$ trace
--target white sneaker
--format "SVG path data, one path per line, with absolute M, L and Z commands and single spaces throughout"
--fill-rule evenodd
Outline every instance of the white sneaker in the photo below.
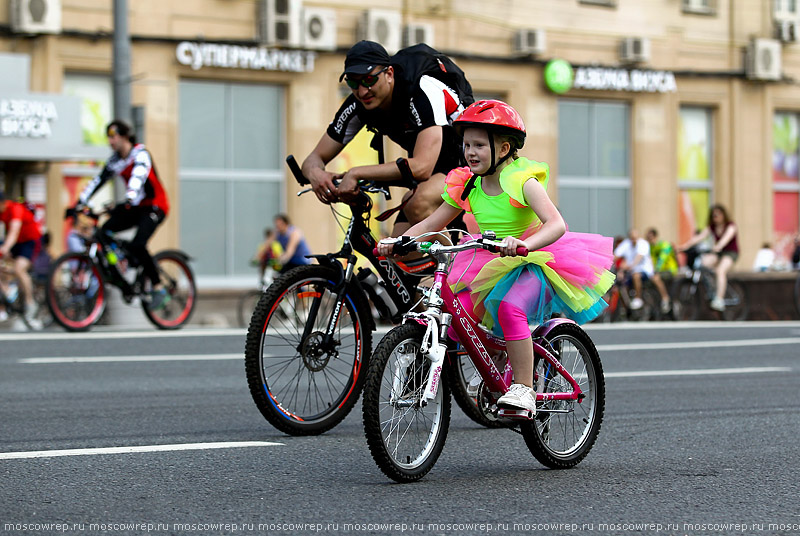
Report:
M 636 297 L 631 300 L 631 309 L 633 310 L 637 310 L 642 308 L 644 304 L 643 300 L 640 298 Z
M 535 416 L 536 410 L 536 395 L 533 389 L 522 384 L 513 383 L 510 387 L 507 393 L 500 397 L 497 402 L 498 406 L 508 407 L 514 409 L 525 409 L 531 411 Z
M 661 312 L 664 314 L 670 313 L 669 312 L 671 308 L 671 304 L 669 300 L 662 300 L 661 305 Z
M 724 300 L 720 298 L 715 296 L 712 300 L 710 304 L 711 309 L 721 312 L 725 310 L 725 304 Z
M 24 316 L 25 322 L 31 330 L 38 331 L 43 330 L 43 325 L 41 321 L 36 317 L 38 312 L 38 305 L 27 307 Z
M 3 310 L 0 310 L 0 322 L 4 322 L 8 320 L 9 316 L 6 310 L 5 309 L 1 309 Z

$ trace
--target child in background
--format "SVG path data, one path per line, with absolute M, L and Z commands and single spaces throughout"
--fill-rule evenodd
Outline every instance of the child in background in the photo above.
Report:
M 566 224 L 546 192 L 549 170 L 547 164 L 520 158 L 516 152 L 524 145 L 526 133 L 522 119 L 512 107 L 502 101 L 484 100 L 470 105 L 453 123 L 463 138 L 464 155 L 469 166 L 453 170 L 447 175 L 443 204 L 427 218 L 409 229 L 406 234 L 415 236 L 444 229 L 463 209 L 474 215 L 481 232 L 494 231 L 502 244 L 500 257 L 482 249 L 459 253 L 454 260 L 448 280 L 465 308 L 496 334 L 505 338 L 508 357 L 515 375 L 510 390 L 497 401 L 499 406 L 536 411 L 533 378 L 533 350 L 529 324 L 540 324 L 557 313 L 583 324 L 597 316 L 606 305 L 601 296 L 612 286 L 614 276 L 608 269 L 612 263 L 612 238 L 598 235 L 566 232 Z M 382 239 L 377 248 L 382 255 L 389 255 L 399 238 Z M 525 246 L 531 254 L 517 257 L 516 249 Z

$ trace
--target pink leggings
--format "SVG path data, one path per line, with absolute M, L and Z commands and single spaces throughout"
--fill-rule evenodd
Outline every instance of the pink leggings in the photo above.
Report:
M 528 323 L 527 316 L 523 310 L 516 305 L 502 301 L 498 309 L 498 320 L 505 340 L 523 340 L 531 336 L 531 332 Z M 468 292 L 463 292 L 458 294 L 458 298 L 465 310 L 471 312 L 475 309 Z

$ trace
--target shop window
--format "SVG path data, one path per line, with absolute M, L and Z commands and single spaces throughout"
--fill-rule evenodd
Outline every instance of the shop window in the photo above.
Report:
M 697 230 L 707 226 L 709 209 L 711 204 L 713 183 L 712 154 L 712 110 L 704 107 L 682 106 L 679 113 L 678 138 L 677 142 L 678 152 L 677 156 L 678 174 L 677 180 L 679 192 L 678 222 L 678 243 L 685 243 Z
M 608 236 L 625 235 L 630 224 L 630 175 L 629 106 L 623 103 L 574 100 L 560 100 L 559 104 L 558 163 L 558 206 L 570 229 L 576 231 L 601 233 Z
M 183 80 L 180 84 L 179 120 L 180 202 L 180 245 L 195 258 L 195 271 L 211 285 L 237 284 L 246 277 L 248 283 L 254 283 L 255 273 L 249 261 L 262 237 L 264 228 L 272 225 L 273 216 L 283 208 L 284 172 L 283 165 L 284 143 L 283 90 L 277 86 L 255 85 Z
M 72 73 L 67 72 L 64 76 L 63 83 L 63 94 L 82 98 L 81 115 L 81 126 L 84 144 L 92 146 L 107 146 L 105 127 L 112 119 L 112 84 L 111 77 L 107 75 Z
M 772 169 L 773 191 L 773 245 L 779 261 L 788 262 L 791 258 L 794 238 L 800 230 L 800 175 L 798 162 L 800 155 L 798 148 L 800 137 L 800 114 L 791 112 L 776 112 L 773 118 L 773 148 Z
M 772 4 L 773 6 L 773 15 L 776 20 L 794 20 L 798 18 L 798 0 L 773 0 Z

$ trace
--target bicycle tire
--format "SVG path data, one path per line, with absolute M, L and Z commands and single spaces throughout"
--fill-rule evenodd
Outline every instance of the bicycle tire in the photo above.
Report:
M 237 319 L 239 326 L 244 328 L 248 327 L 254 311 L 263 294 L 263 290 L 252 289 L 241 295 L 237 304 Z
M 364 390 L 363 413 L 363 422 L 370 453 L 381 471 L 391 479 L 401 483 L 419 480 L 432 469 L 441 453 L 447 437 L 451 407 L 448 381 L 440 381 L 436 397 L 423 406 L 418 402 L 425 387 L 431 362 L 420 350 L 425 331 L 424 326 L 415 323 L 402 325 L 391 330 L 376 347 L 369 366 Z
M 187 256 L 180 252 L 167 250 L 153 255 L 153 260 L 158 270 L 162 282 L 170 298 L 164 306 L 158 309 L 151 308 L 149 301 L 142 300 L 142 308 L 149 321 L 159 329 L 166 330 L 173 330 L 181 328 L 189 321 L 194 310 L 196 302 L 197 291 L 193 272 L 187 261 Z
M 68 252 L 57 258 L 52 264 L 48 275 L 46 295 L 47 305 L 55 321 L 68 331 L 86 331 L 100 319 L 105 309 L 106 303 L 104 278 L 100 269 L 87 254 L 76 252 Z
M 598 352 L 590 337 L 576 324 L 563 323 L 556 326 L 545 336 L 544 347 L 554 355 L 578 382 L 585 397 L 582 401 L 548 400 L 541 402 L 536 416 L 533 420 L 521 422 L 520 428 L 528 449 L 539 462 L 552 469 L 563 469 L 573 467 L 586 457 L 597 439 L 603 421 L 605 398 L 605 389 L 603 371 Z M 534 380 L 538 392 L 546 394 L 573 390 L 560 375 L 551 373 L 549 363 L 537 355 L 534 366 Z
M 277 278 L 264 293 L 255 309 L 248 329 L 245 352 L 245 367 L 250 393 L 258 409 L 268 422 L 281 431 L 293 436 L 317 435 L 333 428 L 347 416 L 360 396 L 370 355 L 372 334 L 367 318 L 371 313 L 362 293 L 350 286 L 345 293 L 335 334 L 334 350 L 323 350 L 321 343 L 332 314 L 337 305 L 333 299 L 335 283 L 340 277 L 333 269 L 317 265 L 309 265 L 295 268 Z M 312 300 L 320 300 L 320 309 L 307 337 L 303 337 Z
M 729 281 L 727 281 L 726 290 L 724 300 L 726 307 L 721 313 L 723 319 L 729 321 L 738 321 L 745 320 L 749 312 L 749 305 L 745 288 L 742 284 L 737 281 Z
M 700 309 L 700 298 L 698 285 L 694 283 L 691 279 L 682 279 L 675 282 L 672 295 L 673 313 L 675 319 L 683 321 L 693 321 L 698 318 Z
M 470 387 L 470 382 L 477 372 L 469 356 L 462 350 L 450 350 L 444 366 L 447 370 L 445 377 L 449 384 L 452 396 L 459 408 L 474 422 L 488 428 L 500 428 L 504 426 L 492 412 L 485 391 L 484 383 L 481 379 L 480 385 Z

